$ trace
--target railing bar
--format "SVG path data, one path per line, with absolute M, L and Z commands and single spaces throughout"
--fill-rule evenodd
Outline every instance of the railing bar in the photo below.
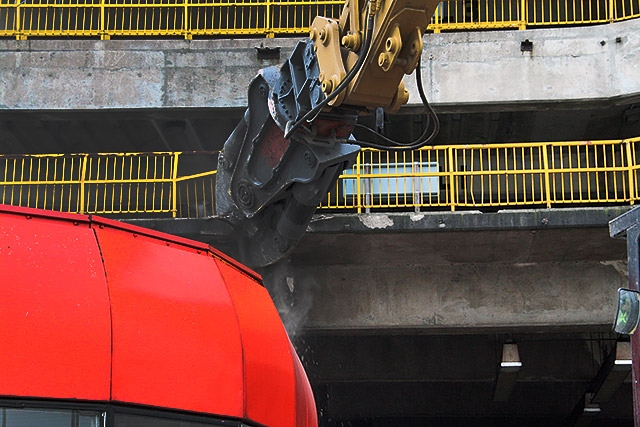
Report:
M 119 200 L 118 203 L 120 207 L 124 206 L 124 176 L 126 165 L 128 159 L 127 158 L 123 158 L 120 170 L 119 196 Z M 128 206 L 126 206 L 127 210 L 128 212 Z
M 60 184 L 60 212 L 64 211 L 64 184 Z M 62 159 L 62 172 L 61 170 L 62 177 L 62 181 L 64 181 L 64 173 L 67 160 L 64 156 Z M 53 173 L 54 179 L 58 175 L 57 171 L 58 165 L 58 160 L 57 158 L 54 164 L 54 169 Z M 67 209 L 71 209 L 71 194 L 74 194 L 69 186 L 69 203 Z M 70 178 L 74 178 L 72 174 L 70 174 Z
M 189 190 L 189 184 L 188 182 L 184 184 L 185 192 L 185 199 L 187 207 L 187 213 L 186 217 L 189 218 L 191 218 L 191 208 Z
M 131 210 L 131 200 L 132 182 L 129 182 L 127 186 L 127 206 L 128 210 Z M 130 158 L 129 159 L 129 168 L 128 177 L 130 180 L 133 176 L 134 159 Z
M 164 209 L 164 193 L 165 185 L 163 181 L 160 184 L 160 209 Z M 166 156 L 164 156 L 163 155 L 161 164 L 162 170 L 162 176 L 164 179 L 166 164 Z M 171 209 L 170 204 L 168 204 L 168 209 Z
M 205 184 L 203 179 L 199 180 L 202 184 L 202 194 L 203 192 L 202 202 L 203 210 L 202 208 L 203 213 L 203 217 L 206 217 L 206 213 L 205 215 L 206 209 L 206 202 L 207 204 Z M 200 213 L 198 210 L 198 215 L 200 215 Z
M 113 182 L 109 183 L 109 187 L 111 188 L 111 202 L 110 211 L 114 211 L 116 206 L 115 201 L 116 187 L 115 183 L 117 174 L 117 168 L 118 160 L 122 160 L 125 158 L 115 157 L 114 156 L 113 169 L 113 174 L 112 172 L 113 178 Z M 121 208 L 121 204 L 119 204 L 120 208 L 119 210 L 123 210 Z M 122 169 L 122 166 L 119 168 Z
M 146 211 L 147 209 L 148 186 L 149 185 L 144 186 L 143 207 L 143 211 Z M 149 157 L 145 155 L 145 172 L 144 176 L 148 176 L 149 166 Z
M 32 186 L 30 185 L 28 186 L 27 187 L 27 200 L 25 206 L 29 206 L 30 205 L 31 195 Z M 29 161 L 29 173 L 30 179 L 33 172 L 33 158 L 30 158 Z
M 136 190 L 135 209 L 133 210 L 138 211 L 139 209 L 140 187 L 140 182 L 136 180 Z M 136 171 L 136 177 L 138 178 L 140 177 L 140 173 L 141 161 L 140 157 L 136 157 L 137 168 Z
M 154 167 L 153 174 L 152 195 L 152 200 L 151 205 L 152 203 L 152 208 L 155 209 L 156 207 L 156 198 L 157 168 L 157 162 L 158 158 L 154 157 L 153 161 Z

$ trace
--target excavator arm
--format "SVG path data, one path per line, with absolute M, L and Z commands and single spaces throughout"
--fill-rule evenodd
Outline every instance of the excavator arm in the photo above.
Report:
M 231 255 L 252 268 L 267 266 L 287 256 L 302 237 L 316 209 L 342 171 L 353 163 L 361 145 L 352 142 L 351 134 L 358 117 L 381 107 L 390 112 L 396 111 L 409 100 L 402 81 L 405 74 L 411 74 L 419 63 L 424 32 L 438 2 L 434 0 L 378 0 L 372 1 L 348 0 L 338 20 L 317 16 L 312 24 L 309 39 L 299 42 L 288 60 L 279 67 L 271 67 L 261 70 L 248 87 L 248 107 L 243 118 L 226 142 L 220 154 L 216 182 L 216 214 L 231 230 L 231 245 L 226 249 Z

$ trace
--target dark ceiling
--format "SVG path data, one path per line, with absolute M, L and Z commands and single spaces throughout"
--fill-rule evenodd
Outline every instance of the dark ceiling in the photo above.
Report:
M 631 382 L 627 381 L 620 386 L 609 401 L 599 404 L 597 417 L 571 417 L 575 408 L 583 409 L 581 398 L 591 385 L 614 340 L 609 333 L 529 333 L 509 335 L 414 335 L 306 335 L 298 338 L 298 347 L 313 385 L 321 415 L 321 425 L 362 427 L 393 426 L 548 426 L 580 425 L 603 426 L 632 426 Z M 506 339 L 516 340 L 523 364 L 508 401 L 494 401 L 502 346 Z
M 238 109 L 178 109 L 174 110 L 140 110 L 122 111 L 104 110 L 82 111 L 0 111 L 0 138 L 3 154 L 36 153 L 131 152 L 168 151 L 203 151 L 219 150 L 245 111 Z M 603 105 L 599 103 L 593 105 L 581 104 L 580 108 L 563 108 L 559 106 L 539 106 L 531 110 L 525 106 L 495 107 L 490 111 L 480 112 L 471 107 L 450 111 L 438 111 L 441 127 L 435 145 L 459 144 L 617 139 L 640 136 L 640 104 Z M 409 141 L 421 134 L 424 120 L 422 115 L 411 110 L 405 110 L 402 114 L 385 117 L 384 130 L 386 134 L 400 140 Z M 374 128 L 374 119 L 365 116 L 360 122 Z M 371 138 L 363 133 L 357 136 L 363 139 Z

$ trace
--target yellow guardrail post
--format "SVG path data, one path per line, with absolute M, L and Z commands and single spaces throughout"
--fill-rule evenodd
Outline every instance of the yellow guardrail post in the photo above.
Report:
M 436 8 L 432 21 L 431 29 L 432 29 L 434 34 L 437 34 L 441 32 L 442 16 L 441 17 L 442 11 L 442 7 L 443 3 L 441 1 Z
M 265 23 L 266 37 L 269 38 L 273 38 L 275 37 L 275 33 L 273 31 L 273 27 L 271 21 L 271 16 L 272 0 L 266 0 L 266 12 Z
M 453 146 L 449 146 L 447 149 L 448 157 L 449 181 L 449 187 L 450 201 L 451 211 L 455 211 L 455 205 L 457 200 L 456 195 L 455 175 L 455 171 L 454 154 Z
M 15 0 L 16 4 L 15 21 L 15 34 L 16 40 L 26 40 L 26 36 L 22 33 L 22 14 L 21 10 L 22 1 L 20 0 Z
M 544 171 L 545 191 L 545 196 L 547 208 L 551 208 L 551 196 L 550 175 L 548 153 L 548 149 L 553 146 L 547 144 L 542 144 L 543 164 Z
M 635 178 L 634 167 L 633 152 L 631 145 L 631 141 L 627 140 L 623 141 L 624 145 L 625 144 L 627 160 L 629 193 L 629 201 L 632 206 L 636 198 L 635 191 Z
M 356 175 L 355 173 L 356 179 L 356 198 L 357 202 L 356 203 L 357 213 L 362 213 L 361 190 L 361 160 L 362 152 L 359 152 L 356 158 Z
M 107 33 L 105 21 L 106 21 L 106 12 L 105 1 L 107 0 L 101 0 L 100 3 L 100 26 L 99 31 L 101 40 L 108 40 L 111 38 L 110 37 Z
M 610 23 L 613 23 L 615 20 L 615 0 L 609 0 L 608 5 L 608 11 L 609 15 L 608 19 Z
M 365 213 L 371 213 L 371 207 L 373 203 L 373 198 L 371 186 L 371 180 L 370 176 L 372 172 L 371 164 L 367 162 L 363 166 L 364 170 L 364 174 L 368 177 L 364 179 L 364 199 Z
M 528 15 L 527 4 L 527 0 L 520 0 L 520 8 L 519 12 L 520 16 L 518 18 L 519 24 L 518 29 L 521 30 L 525 30 L 527 26 L 527 19 Z
M 172 217 L 176 218 L 177 214 L 177 182 L 178 164 L 179 156 L 180 152 L 173 153 L 172 164 L 173 169 L 172 172 L 172 176 L 171 180 L 172 186 L 172 202 L 171 207 Z
M 20 0 L 15 0 L 16 7 L 15 8 L 15 13 L 14 32 L 16 39 L 16 40 L 20 40 L 20 36 L 19 38 L 21 25 L 20 20 Z
M 185 40 L 190 40 L 192 39 L 192 35 L 189 23 L 190 4 L 189 0 L 184 0 L 184 11 L 183 28 Z
M 80 201 L 79 204 L 79 213 L 83 215 L 86 211 L 85 206 L 85 177 L 87 168 L 88 158 L 88 154 L 85 154 L 83 157 L 80 174 L 79 179 L 79 194 L 78 196 Z

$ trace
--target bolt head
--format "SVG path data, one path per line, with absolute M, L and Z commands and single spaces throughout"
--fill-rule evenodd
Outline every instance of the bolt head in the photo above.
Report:
M 246 183 L 240 183 L 237 187 L 237 193 L 236 191 L 238 202 L 246 208 L 251 208 L 254 203 L 254 197 L 253 192 L 250 186 Z
M 304 155 L 304 159 L 305 163 L 308 167 L 312 167 L 315 165 L 316 161 L 316 159 L 314 155 L 309 151 L 305 151 Z

